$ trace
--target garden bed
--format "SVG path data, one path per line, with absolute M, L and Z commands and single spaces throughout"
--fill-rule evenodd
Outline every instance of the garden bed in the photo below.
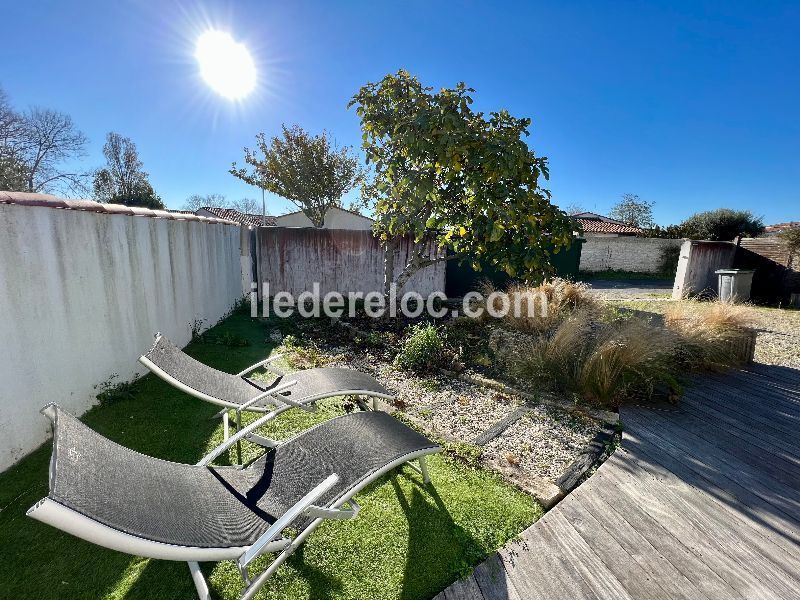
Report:
M 562 495 L 555 482 L 581 454 L 600 429 L 602 422 L 584 413 L 573 411 L 574 404 L 566 400 L 561 407 L 531 401 L 531 395 L 495 389 L 482 383 L 485 379 L 477 374 L 436 369 L 422 375 L 398 368 L 393 362 L 393 346 L 371 336 L 376 333 L 319 321 L 299 320 L 284 326 L 284 330 L 294 332 L 285 346 L 289 367 L 336 366 L 357 369 L 371 374 L 396 396 L 391 407 L 429 435 L 452 443 L 455 452 L 499 473 L 509 482 L 532 494 L 545 506 L 551 506 Z M 276 328 L 270 335 L 276 339 L 283 334 Z

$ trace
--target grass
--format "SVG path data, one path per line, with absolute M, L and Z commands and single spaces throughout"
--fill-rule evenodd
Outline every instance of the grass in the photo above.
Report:
M 651 397 L 656 393 L 675 400 L 682 392 L 681 377 L 691 371 L 720 370 L 742 363 L 751 333 L 748 329 L 750 317 L 748 308 L 721 302 L 686 302 L 669 304 L 662 319 L 650 318 L 623 312 L 617 305 L 576 306 L 571 312 L 560 313 L 561 320 L 556 327 L 512 348 L 510 354 L 510 370 L 518 377 L 576 395 L 584 401 L 601 407 L 616 408 L 625 401 Z
M 357 520 L 324 523 L 298 552 L 290 558 L 262 590 L 258 598 L 301 599 L 401 598 L 407 600 L 430 598 L 537 519 L 542 511 L 533 499 L 501 481 L 498 476 L 440 454 L 428 461 L 434 487 L 423 486 L 418 475 L 407 467 L 386 476 L 356 496 L 363 508 Z M 12 598 L 130 599 L 197 598 L 186 564 L 142 559 L 97 547 L 25 517 L 25 511 L 46 494 L 50 446 L 49 442 L 0 475 L 0 544 L 4 549 L 0 569 L 1 596 Z M 152 376 L 146 376 L 125 390 L 132 394 L 114 395 L 82 417 L 88 425 L 117 442 L 147 454 L 179 462 L 194 463 L 222 440 L 222 429 L 213 406 L 185 395 Z M 266 355 L 275 347 L 267 335 L 276 323 L 255 321 L 239 312 L 190 345 L 187 351 L 195 358 L 229 372 L 236 372 Z M 344 410 L 342 400 L 325 401 L 318 412 L 289 411 L 264 432 L 274 437 L 282 438 Z M 215 598 L 237 598 L 242 586 L 233 562 L 202 565 Z M 244 456 L 254 456 L 260 450 L 245 443 Z M 230 346 L 218 340 L 238 340 Z

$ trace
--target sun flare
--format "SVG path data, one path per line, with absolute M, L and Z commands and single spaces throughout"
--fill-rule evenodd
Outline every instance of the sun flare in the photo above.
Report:
M 200 35 L 197 41 L 195 52 L 195 56 L 199 64 L 201 75 L 207 84 L 216 92 L 227 99 L 234 100 L 242 99 L 252 92 L 255 87 L 257 77 L 255 64 L 250 53 L 245 45 L 234 40 L 229 33 L 217 30 L 209 30 Z

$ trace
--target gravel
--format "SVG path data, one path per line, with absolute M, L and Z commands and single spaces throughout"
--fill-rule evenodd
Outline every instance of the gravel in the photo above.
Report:
M 369 353 L 356 355 L 344 348 L 336 348 L 331 351 L 337 358 L 331 365 L 345 366 L 371 373 L 396 395 L 398 407 L 430 433 L 452 441 L 471 443 L 482 433 L 517 409 L 523 403 L 520 398 L 500 392 L 444 374 L 438 374 L 422 377 L 399 371 L 384 359 Z M 484 447 L 482 463 L 500 471 L 516 484 L 534 477 L 554 481 L 578 455 L 599 429 L 599 424 L 592 419 L 574 416 L 566 412 L 540 406 L 532 406 L 530 411 Z

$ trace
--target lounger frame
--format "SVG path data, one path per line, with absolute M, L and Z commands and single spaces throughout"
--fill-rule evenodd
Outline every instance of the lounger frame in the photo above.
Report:
M 359 397 L 366 396 L 390 401 L 394 400 L 394 396 L 371 390 L 358 389 L 323 392 L 304 398 L 300 401 L 291 400 L 279 394 L 295 385 L 297 381 L 291 379 L 291 373 L 288 374 L 270 364 L 284 355 L 278 354 L 261 360 L 236 374 L 240 378 L 262 367 L 278 376 L 283 377 L 288 380 L 242 404 L 233 403 L 205 393 L 191 387 L 178 380 L 166 372 L 144 355 L 140 356 L 139 362 L 153 373 L 174 387 L 204 401 L 223 407 L 215 416 L 223 419 L 223 439 L 227 440 L 230 435 L 230 410 L 234 411 L 236 432 L 241 429 L 241 416 L 243 412 L 267 413 L 272 411 L 272 407 L 254 406 L 259 401 L 269 398 L 276 402 L 275 406 L 282 412 L 291 408 L 298 408 L 312 412 L 316 409 L 315 403 L 320 400 L 338 396 L 353 397 L 362 409 L 367 410 L 369 406 Z M 241 446 L 237 444 L 237 458 L 241 463 Z M 163 337 L 160 333 L 155 333 L 155 345 Z
M 252 544 L 247 546 L 208 548 L 176 545 L 158 542 L 123 532 L 108 526 L 65 506 L 49 497 L 44 498 L 28 510 L 27 515 L 96 545 L 133 555 L 156 559 L 187 562 L 200 600 L 211 600 L 208 584 L 200 569 L 199 562 L 228 560 L 235 560 L 244 584 L 241 600 L 250 600 L 278 568 L 325 519 L 350 519 L 356 517 L 361 507 L 352 499 L 357 493 L 388 472 L 406 463 L 422 474 L 424 484 L 430 483 L 426 460 L 427 456 L 442 451 L 438 446 L 408 453 L 388 463 L 346 490 L 330 506 L 318 507 L 313 503 L 339 481 L 335 473 L 330 475 L 293 506 Z M 286 406 L 275 410 L 238 431 L 198 462 L 197 466 L 205 466 L 242 439 L 253 439 L 254 431 L 290 407 Z M 264 553 L 278 553 L 272 563 L 252 580 L 247 568 L 253 560 Z M 299 517 L 313 517 L 312 521 L 293 539 L 282 537 L 281 532 Z M 269 439 L 267 446 L 276 446 L 281 443 Z M 410 462 L 415 460 L 419 462 L 419 469 Z M 342 509 L 343 504 L 350 504 L 350 509 Z

